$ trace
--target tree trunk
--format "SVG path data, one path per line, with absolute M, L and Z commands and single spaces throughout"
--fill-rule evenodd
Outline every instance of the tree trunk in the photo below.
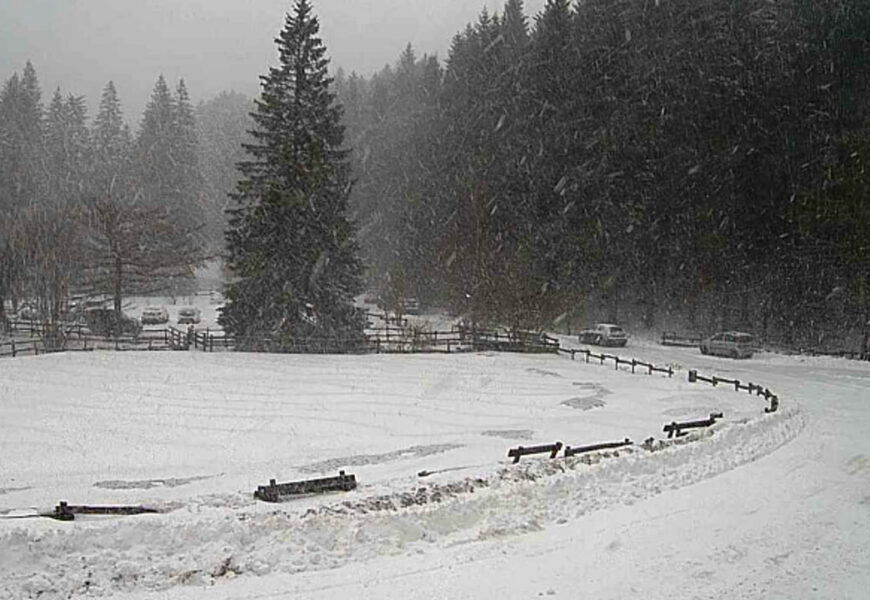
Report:
M 114 263 L 113 276 L 113 298 L 115 317 L 114 332 L 116 338 L 120 336 L 120 328 L 122 313 L 122 269 L 123 265 L 120 256 L 116 256 Z

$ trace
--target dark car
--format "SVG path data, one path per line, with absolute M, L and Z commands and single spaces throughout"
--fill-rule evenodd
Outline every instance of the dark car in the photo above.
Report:
M 179 324 L 198 324 L 201 320 L 201 312 L 199 308 L 193 307 L 184 307 L 179 309 L 178 313 L 177 322 Z
M 407 315 L 421 315 L 421 310 L 420 303 L 418 299 L 413 297 L 408 297 L 403 300 L 403 313 Z
M 116 313 L 114 309 L 108 308 L 94 308 L 83 312 L 83 319 L 85 324 L 92 333 L 99 336 L 111 337 L 116 335 L 137 337 L 141 332 L 142 326 L 139 320 L 127 316 L 122 313 Z
M 158 324 L 167 323 L 169 320 L 169 314 L 166 308 L 161 306 L 150 306 L 143 309 L 141 316 L 141 322 L 144 324 Z

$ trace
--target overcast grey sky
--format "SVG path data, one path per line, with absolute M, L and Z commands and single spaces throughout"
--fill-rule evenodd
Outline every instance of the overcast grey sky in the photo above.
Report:
M 37 71 L 46 100 L 58 85 L 66 93 L 86 96 L 93 111 L 105 82 L 114 80 L 130 123 L 137 123 L 157 76 L 162 72 L 172 84 L 184 76 L 194 102 L 209 98 L 223 90 L 235 90 L 252 95 L 258 92 L 258 76 L 275 62 L 274 38 L 294 0 L 0 0 L 0 77 L 4 81 L 31 59 Z M 444 60 L 453 35 L 478 16 L 485 5 L 491 11 L 500 11 L 505 0 L 311 0 L 321 23 L 321 35 L 332 58 L 332 66 L 367 75 L 395 61 L 408 41 L 413 45 L 418 55 L 435 53 Z M 542 8 L 545 0 L 525 0 L 525 6 L 530 18 Z

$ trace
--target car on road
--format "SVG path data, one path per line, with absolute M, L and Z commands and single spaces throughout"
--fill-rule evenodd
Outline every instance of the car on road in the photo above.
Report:
M 93 308 L 83 312 L 82 317 L 85 324 L 90 331 L 97 336 L 112 337 L 116 335 L 137 337 L 141 333 L 142 325 L 138 319 L 127 316 L 122 313 L 118 313 L 112 308 Z
M 628 336 L 624 329 L 616 324 L 606 323 L 598 323 L 591 328 L 583 330 L 579 333 L 578 338 L 580 343 L 608 346 L 626 346 L 628 340 Z
M 703 340 L 700 344 L 700 350 L 702 354 L 723 356 L 737 359 L 742 358 L 751 358 L 756 350 L 755 339 L 751 334 L 737 331 L 727 331 L 717 333 Z
M 169 314 L 167 309 L 162 306 L 148 306 L 143 309 L 140 317 L 142 324 L 161 324 L 169 322 Z
M 178 313 L 177 322 L 179 324 L 198 324 L 201 320 L 201 312 L 199 308 L 193 307 L 184 307 L 179 309 Z

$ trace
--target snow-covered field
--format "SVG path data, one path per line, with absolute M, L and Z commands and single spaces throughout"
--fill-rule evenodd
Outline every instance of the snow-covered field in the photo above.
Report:
M 324 356 L 182 353 L 74 353 L 0 360 L 0 511 L 0 598 L 111 596 L 126 598 L 530 598 L 538 596 L 616 598 L 864 598 L 870 579 L 870 443 L 870 365 L 834 359 L 807 359 L 764 354 L 746 362 L 700 356 L 694 349 L 666 348 L 636 340 L 620 354 L 678 368 L 676 377 L 635 374 L 557 356 L 503 354 Z M 272 478 L 285 481 L 335 474 L 340 468 L 357 475 L 358 490 L 303 498 L 274 505 L 254 501 L 252 491 Z M 160 509 L 159 514 L 124 517 L 78 517 L 74 523 L 24 517 L 30 509 L 49 510 L 61 499 L 74 504 L 141 504 Z M 526 457 L 516 466 L 505 455 L 511 446 L 561 442 L 575 446 L 627 438 L 637 442 L 632 449 L 572 458 Z M 686 382 L 686 368 L 766 385 L 782 396 L 780 412 L 765 416 L 763 398 Z M 663 439 L 663 423 L 705 417 L 716 410 L 726 415 L 716 426 L 671 443 L 640 444 L 649 437 Z

